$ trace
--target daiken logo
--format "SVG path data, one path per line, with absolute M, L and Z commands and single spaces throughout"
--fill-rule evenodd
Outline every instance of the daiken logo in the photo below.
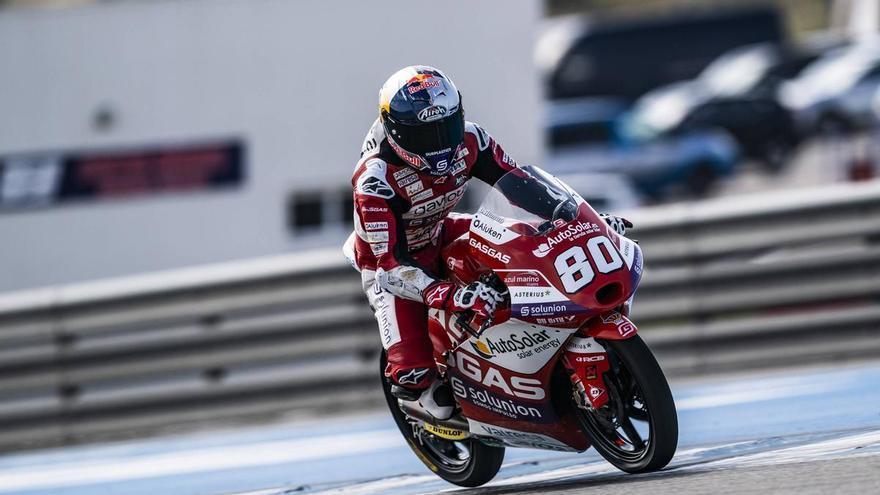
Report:
M 472 224 L 476 229 L 478 229 L 489 237 L 499 240 L 503 237 L 502 233 L 497 230 L 490 224 L 480 221 L 479 218 L 474 218 Z

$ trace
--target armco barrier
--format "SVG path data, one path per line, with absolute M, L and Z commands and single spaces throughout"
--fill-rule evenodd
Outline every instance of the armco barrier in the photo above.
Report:
M 298 410 L 319 411 L 362 407 L 382 400 L 376 387 L 378 335 L 355 272 L 344 262 L 338 249 L 332 249 L 0 295 L 0 449 L 67 443 L 132 434 L 194 422 L 266 418 Z M 646 256 L 646 274 L 632 316 L 670 376 L 765 366 L 826 362 L 880 355 L 880 183 L 866 183 L 781 195 L 766 195 L 635 211 L 633 237 L 640 240 Z

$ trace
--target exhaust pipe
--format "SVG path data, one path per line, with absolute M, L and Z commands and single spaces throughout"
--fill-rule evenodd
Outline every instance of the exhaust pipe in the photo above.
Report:
M 407 401 L 398 399 L 398 404 L 401 410 L 407 415 L 414 418 L 435 426 L 444 427 L 462 431 L 469 432 L 469 428 L 468 424 L 460 415 L 444 420 L 440 420 L 434 417 L 416 401 Z

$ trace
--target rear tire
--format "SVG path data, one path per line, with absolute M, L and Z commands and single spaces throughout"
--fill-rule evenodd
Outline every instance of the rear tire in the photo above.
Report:
M 678 439 L 678 426 L 676 409 L 668 384 L 659 365 L 650 350 L 640 337 L 637 335 L 626 340 L 598 341 L 607 349 L 612 368 L 604 377 L 610 398 L 609 403 L 596 411 L 588 411 L 575 407 L 582 429 L 598 452 L 610 463 L 623 471 L 631 473 L 641 473 L 659 470 L 668 464 L 676 451 Z M 635 427 L 633 420 L 647 425 L 648 432 L 647 439 Z M 615 430 L 614 424 L 622 425 Z M 634 440 L 630 432 L 636 433 Z
M 417 457 L 433 472 L 448 482 L 465 487 L 475 487 L 483 485 L 494 478 L 503 463 L 505 448 L 487 445 L 472 437 L 459 441 L 452 441 L 436 436 L 420 427 L 417 421 L 411 419 L 400 409 L 397 398 L 390 394 L 391 383 L 383 376 L 387 358 L 383 350 L 380 360 L 381 379 L 384 395 L 390 411 L 401 433 Z M 463 453 L 467 453 L 467 458 L 456 458 Z

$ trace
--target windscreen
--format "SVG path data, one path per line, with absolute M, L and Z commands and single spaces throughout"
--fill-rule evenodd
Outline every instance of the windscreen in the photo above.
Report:
M 527 228 L 520 229 L 522 235 L 545 235 L 576 217 L 578 206 L 583 200 L 560 181 L 537 167 L 527 166 L 510 171 L 497 181 L 481 205 L 480 214 L 504 218 L 506 223 L 515 223 Z

